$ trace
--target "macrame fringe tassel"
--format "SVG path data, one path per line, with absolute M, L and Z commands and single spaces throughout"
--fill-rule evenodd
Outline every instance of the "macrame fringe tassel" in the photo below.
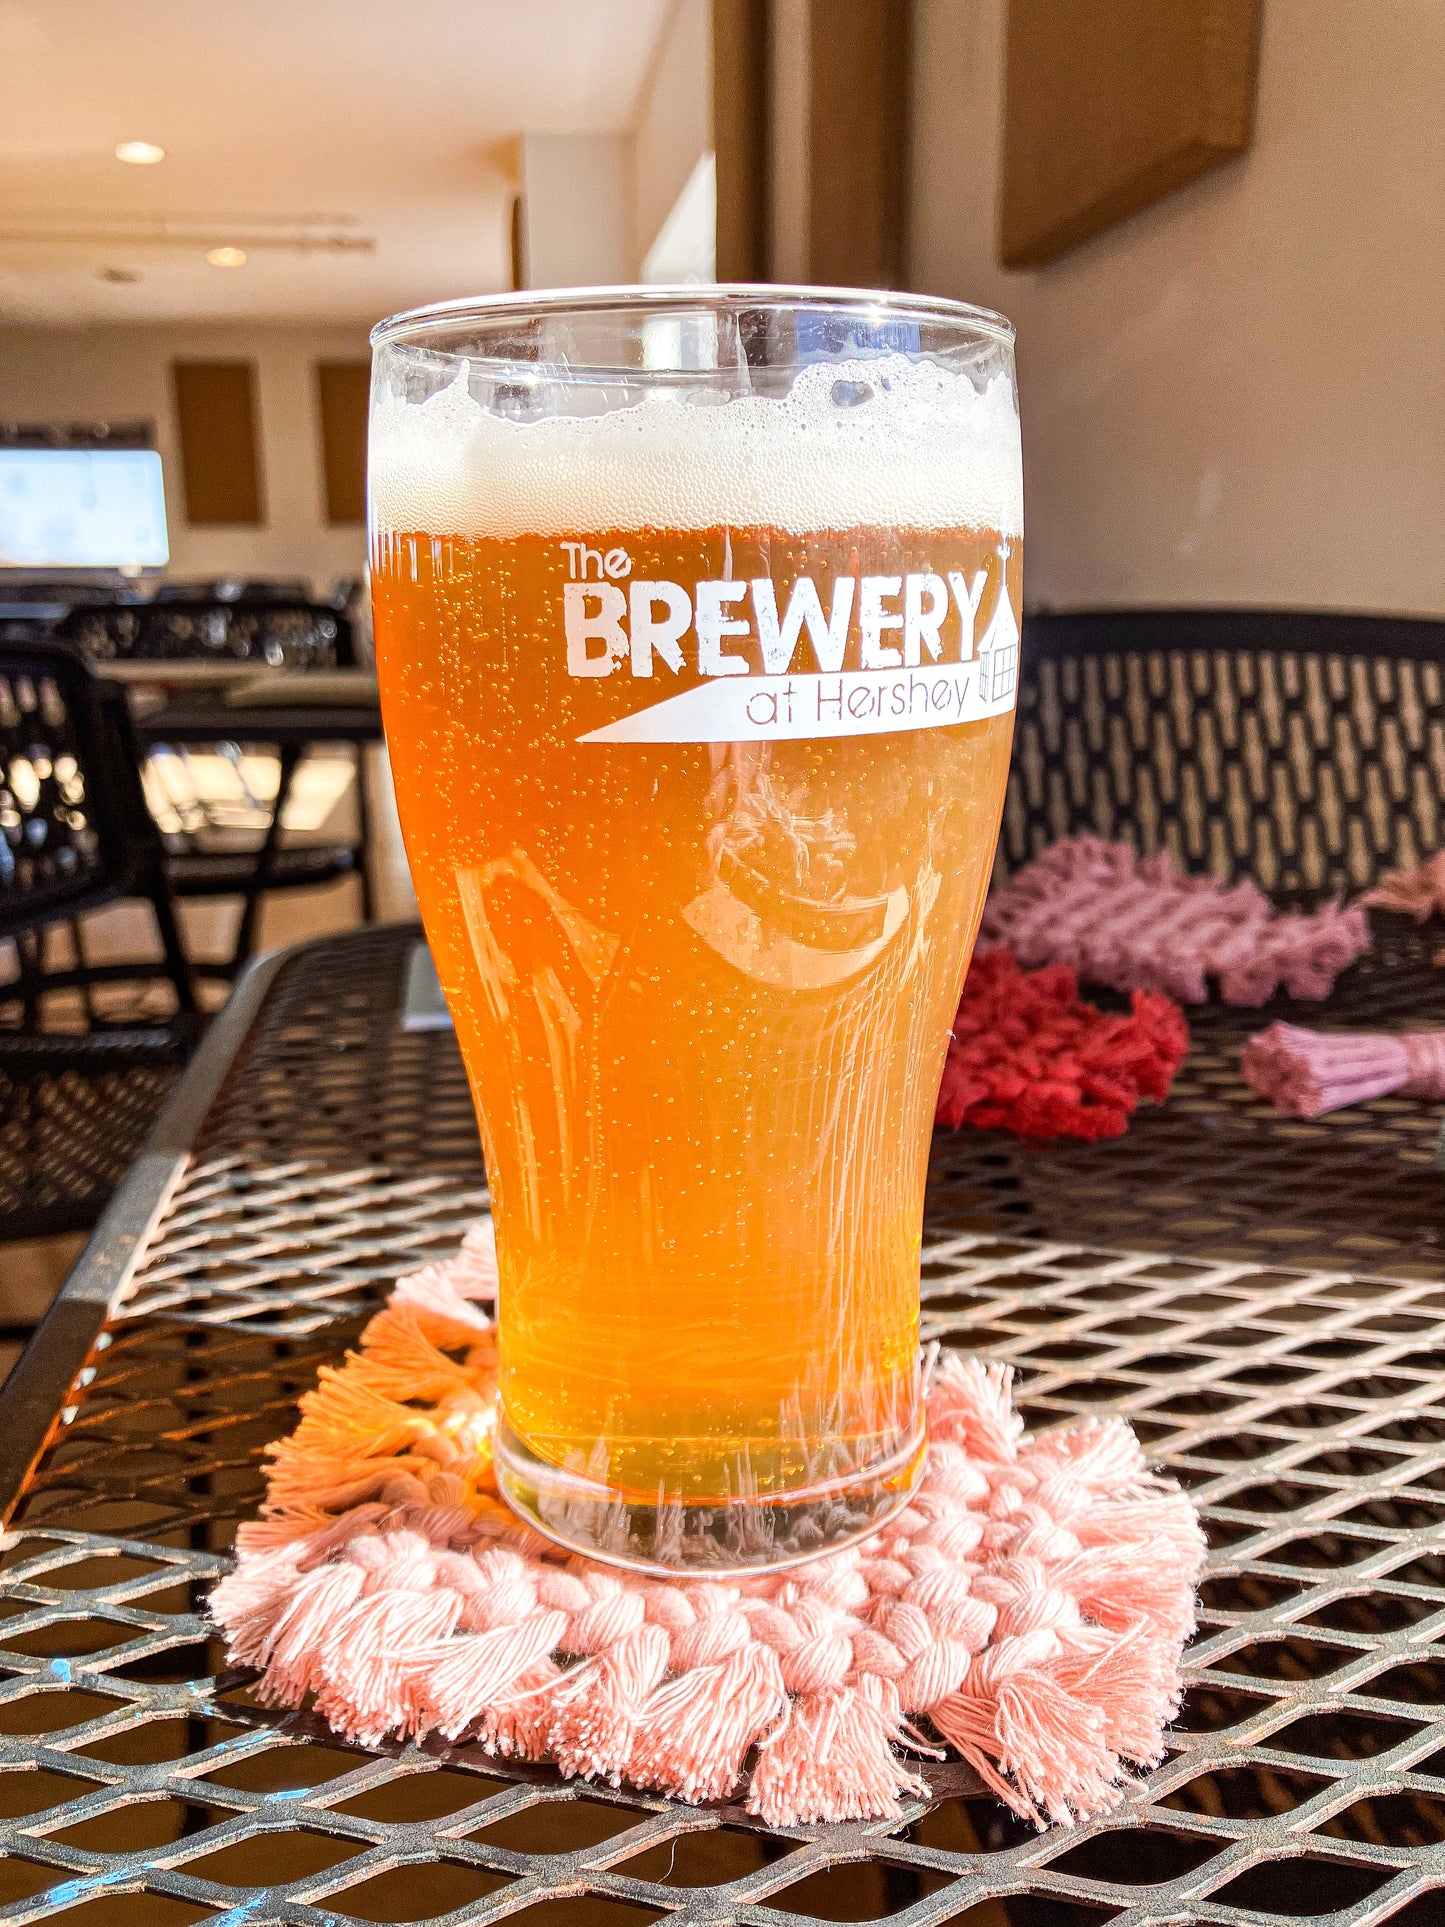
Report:
M 1188 1048 L 1188 1028 L 1178 1007 L 1155 991 L 1134 990 L 1129 1015 L 1107 1014 L 1078 996 L 1076 973 L 1063 963 L 1023 972 L 1008 949 L 992 947 L 975 954 L 952 1027 L 937 1107 L 937 1123 L 948 1128 L 1006 1129 L 1026 1138 L 1075 1137 L 1091 1141 L 1122 1135 L 1142 1096 L 1163 1103 Z
M 1358 900 L 1361 905 L 1409 914 L 1418 924 L 1445 912 L 1445 852 L 1439 852 L 1417 868 L 1404 868 L 1386 872 L 1371 889 L 1362 894 Z M 1438 965 L 1445 953 L 1439 953 L 1434 960 Z
M 1248 1040 L 1240 1058 L 1245 1083 L 1286 1114 L 1309 1119 L 1380 1096 L 1398 1093 L 1445 1100 L 1445 1030 L 1400 1034 L 1322 1033 L 1278 1021 Z

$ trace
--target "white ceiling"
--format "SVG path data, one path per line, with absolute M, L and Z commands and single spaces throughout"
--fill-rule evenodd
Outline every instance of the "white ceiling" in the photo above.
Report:
M 523 132 L 611 132 L 629 127 L 673 0 L 0 0 L 0 321 L 107 322 L 136 319 L 369 321 L 417 302 L 507 287 L 514 140 Z M 257 237 L 320 217 L 327 235 L 375 240 L 374 250 L 262 247 Z M 113 158 L 117 141 L 152 140 L 167 150 L 161 165 L 137 168 Z M 207 265 L 206 249 L 230 241 L 246 246 L 248 264 L 232 270 Z M 147 239 L 162 216 L 185 236 L 181 246 Z M 100 278 L 103 269 L 135 271 L 141 278 L 124 286 Z M 38 226 L 72 236 L 61 242 L 33 239 Z

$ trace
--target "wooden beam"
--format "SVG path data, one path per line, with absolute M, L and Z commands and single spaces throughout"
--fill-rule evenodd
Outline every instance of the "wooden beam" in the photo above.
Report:
M 763 281 L 769 277 L 769 59 L 770 8 L 766 0 L 713 0 L 713 114 L 717 188 L 717 276 L 720 281 Z
M 816 284 L 889 288 L 906 287 L 910 106 L 911 0 L 812 0 L 809 41 L 808 278 Z

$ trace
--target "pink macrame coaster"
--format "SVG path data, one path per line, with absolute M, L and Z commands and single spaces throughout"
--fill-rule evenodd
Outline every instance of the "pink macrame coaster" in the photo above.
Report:
M 724 1799 L 747 1777 L 746 1808 L 771 1825 L 897 1816 L 899 1796 L 928 1790 L 894 1748 L 938 1754 L 935 1737 L 955 1748 L 1007 1805 L 1039 1823 L 1095 1814 L 1118 1803 L 1136 1765 L 1155 1763 L 1180 1694 L 1180 1648 L 1191 1631 L 1204 1540 L 1188 1498 L 1148 1470 L 1130 1430 L 1112 1418 L 1028 1438 L 1011 1404 L 1008 1370 L 947 1356 L 931 1379 L 927 1475 L 907 1509 L 867 1542 L 788 1571 L 723 1580 L 655 1580 L 566 1555 L 521 1523 L 495 1495 L 489 1445 L 496 1393 L 495 1329 L 479 1302 L 493 1298 L 497 1273 L 489 1223 L 470 1231 L 457 1258 L 404 1277 L 341 1369 L 324 1369 L 294 1434 L 274 1446 L 262 1518 L 241 1528 L 237 1566 L 211 1596 L 233 1662 L 258 1669 L 261 1700 L 296 1707 L 308 1696 L 337 1732 L 370 1746 L 389 1735 L 469 1739 L 493 1753 L 555 1760 L 563 1773 L 623 1781 L 695 1802 Z
M 1417 923 L 1423 923 L 1433 916 L 1445 914 L 1445 852 L 1440 852 L 1416 868 L 1390 871 L 1357 900 L 1361 905 L 1409 914 Z M 1432 962 L 1437 966 L 1445 965 L 1445 947 L 1433 953 Z
M 1283 986 L 1296 999 L 1319 1000 L 1328 995 L 1338 974 L 1370 945 L 1364 910 L 1332 903 L 1310 913 L 1278 913 L 1259 887 L 1249 880 L 1227 889 L 1208 877 L 1176 874 L 1165 850 L 1145 859 L 1131 846 L 1082 835 L 1057 842 L 989 895 L 982 920 L 982 940 L 1007 946 L 1026 969 L 1057 962 L 1072 965 L 1082 979 L 1121 990 L 1156 990 L 1187 1004 L 1205 1001 L 1208 977 L 1216 978 L 1224 1003 L 1252 1007 L 1263 1004 Z
M 1246 1084 L 1284 1113 L 1310 1119 L 1367 1100 L 1397 1092 L 1435 1100 L 1445 1099 L 1445 1030 L 1399 1034 L 1325 1033 L 1277 1022 L 1249 1039 L 1242 1050 L 1241 1067 Z

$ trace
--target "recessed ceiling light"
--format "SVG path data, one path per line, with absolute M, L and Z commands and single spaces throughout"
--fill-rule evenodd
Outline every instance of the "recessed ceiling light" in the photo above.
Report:
M 155 143 L 142 140 L 129 140 L 118 143 L 114 150 L 116 159 L 125 163 L 144 166 L 157 164 L 165 159 L 165 150 Z
M 210 250 L 206 257 L 208 263 L 214 267 L 225 268 L 238 268 L 246 264 L 247 256 L 244 250 L 231 246 L 222 246 Z

